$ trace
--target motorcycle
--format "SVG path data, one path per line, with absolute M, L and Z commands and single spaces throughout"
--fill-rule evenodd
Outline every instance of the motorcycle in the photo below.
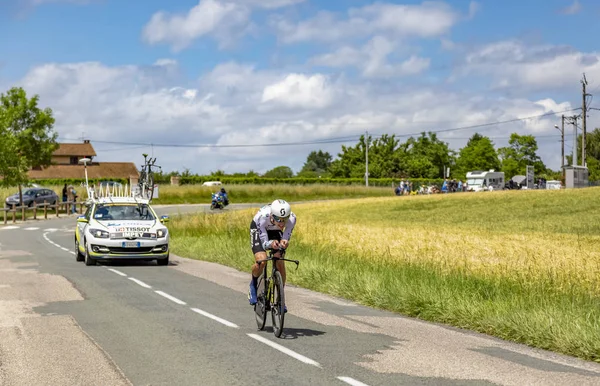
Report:
M 212 199 L 210 208 L 211 210 L 218 209 L 224 209 L 225 204 L 224 206 L 223 198 L 220 194 L 212 193 Z

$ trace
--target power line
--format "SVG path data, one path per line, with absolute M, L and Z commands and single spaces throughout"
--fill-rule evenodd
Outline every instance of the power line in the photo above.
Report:
M 350 136 L 331 138 L 319 140 L 305 141 L 274 143 L 242 144 L 221 145 L 215 144 L 168 144 L 136 142 L 110 141 L 89 139 L 96 143 L 145 146 L 167 147 L 186 148 L 234 148 L 257 147 L 280 146 L 288 146 L 309 145 L 335 143 L 342 143 L 359 140 L 361 135 L 352 135 Z M 576 108 L 563 111 L 546 113 L 532 116 L 501 121 L 491 122 L 480 124 L 460 127 L 447 129 L 433 130 L 422 130 L 417 133 L 405 134 L 396 134 L 397 137 L 417 136 L 424 132 L 439 133 L 495 126 L 501 124 L 516 122 L 553 115 L 579 110 L 581 108 Z M 71 138 L 62 138 L 65 140 L 75 140 Z M 380 137 L 385 134 L 375 136 Z

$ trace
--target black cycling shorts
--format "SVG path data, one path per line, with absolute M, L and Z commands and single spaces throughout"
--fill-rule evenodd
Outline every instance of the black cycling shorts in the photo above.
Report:
M 259 233 L 260 232 L 254 220 L 251 221 L 250 228 L 250 234 L 251 246 L 253 254 L 260 252 L 266 252 L 263 247 L 262 244 Z M 279 230 L 267 230 L 268 240 L 275 240 L 280 241 L 282 237 L 283 232 Z

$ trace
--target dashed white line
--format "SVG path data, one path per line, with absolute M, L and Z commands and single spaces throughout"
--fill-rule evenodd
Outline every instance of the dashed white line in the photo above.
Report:
M 109 268 L 108 269 L 108 270 L 113 272 L 117 274 L 122 276 L 127 277 L 127 275 L 126 274 L 115 269 Z
M 195 308 L 191 308 L 191 310 L 197 313 L 212 319 L 229 327 L 235 328 L 239 328 L 240 327 L 233 323 L 221 318 L 202 310 Z
M 24 230 L 37 230 L 41 228 L 38 227 L 27 227 L 29 228 L 24 228 Z
M 21 227 L 17 226 L 3 226 L 5 227 L 1 227 L 0 229 L 9 229 L 7 230 L 14 229 L 18 229 Z
M 340 376 L 336 378 L 344 382 L 353 386 L 368 386 L 366 384 L 349 377 L 341 376 Z
M 46 231 L 49 232 L 53 232 L 58 230 L 55 228 L 47 228 Z
M 182 305 L 186 305 L 186 303 L 185 302 L 170 295 L 162 291 L 160 291 L 156 290 L 155 292 L 160 295 L 178 304 Z
M 261 336 L 254 334 L 246 334 L 254 339 L 266 344 L 273 348 L 274 348 L 304 363 L 312 365 L 318 367 L 322 367 L 319 363 L 307 357 L 293 351 L 285 347 L 271 341 Z
M 129 280 L 131 280 L 136 283 L 145 288 L 152 288 L 151 286 L 137 279 L 130 277 L 129 276 Z

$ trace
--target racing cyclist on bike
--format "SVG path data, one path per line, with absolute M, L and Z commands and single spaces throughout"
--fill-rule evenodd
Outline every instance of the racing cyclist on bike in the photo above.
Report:
M 253 305 L 257 303 L 257 284 L 258 278 L 263 271 L 265 262 L 258 264 L 256 261 L 267 259 L 266 249 L 288 248 L 291 235 L 296 223 L 296 218 L 295 214 L 291 212 L 291 207 L 286 201 L 277 199 L 270 204 L 262 207 L 254 217 L 250 225 L 251 248 L 255 258 L 255 264 L 252 267 L 252 279 L 250 283 L 249 296 L 248 296 L 250 304 Z M 281 274 L 284 287 L 286 280 L 285 261 L 276 261 L 277 267 Z M 281 257 L 281 252 L 276 252 L 275 257 Z M 283 312 L 287 312 L 287 307 L 285 307 Z

